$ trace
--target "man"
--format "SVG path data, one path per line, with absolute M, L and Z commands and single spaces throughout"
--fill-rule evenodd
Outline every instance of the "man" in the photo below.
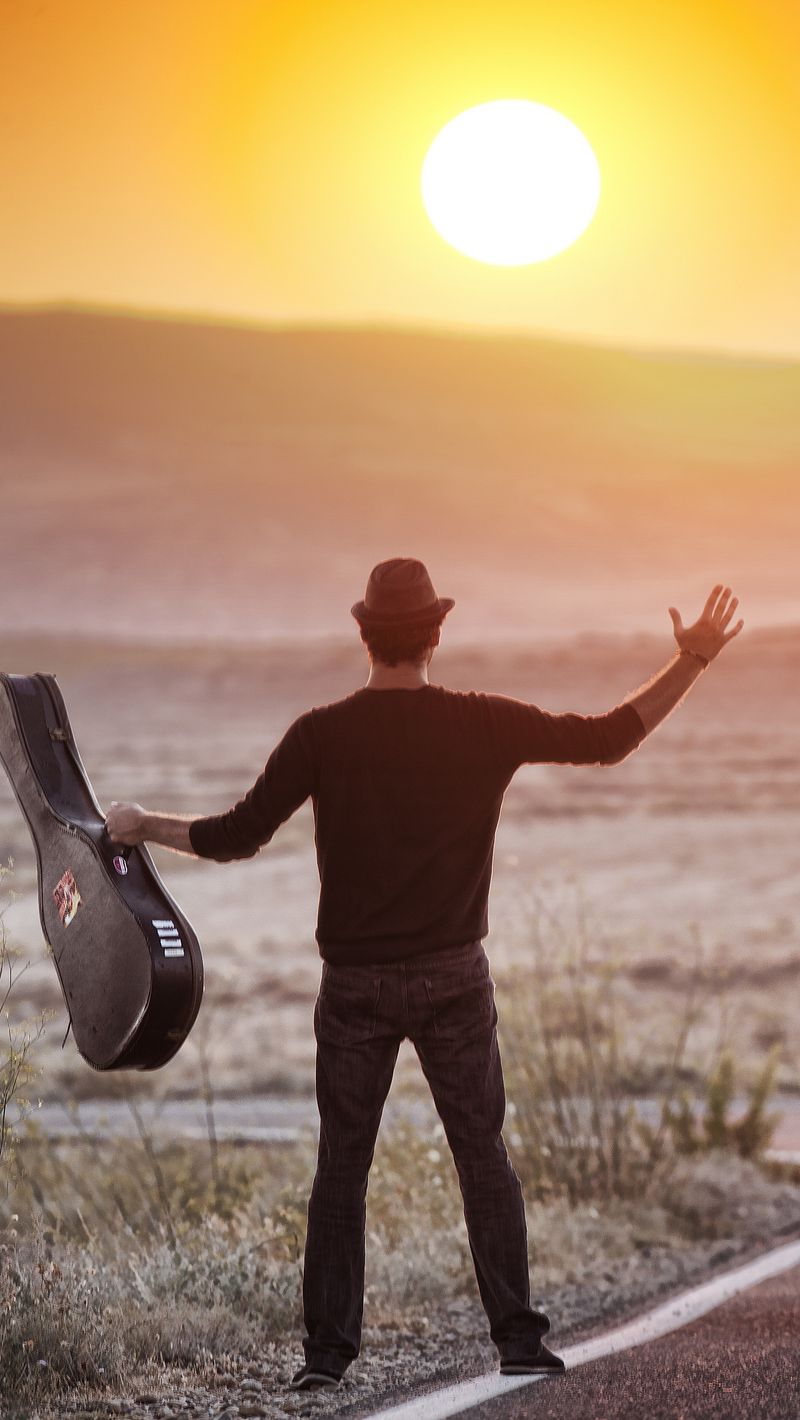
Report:
M 337 702 L 304 713 L 288 729 L 250 791 L 228 813 L 195 819 L 146 812 L 138 805 L 113 804 L 106 823 L 111 837 L 125 845 L 150 840 L 182 852 L 224 861 L 252 856 L 308 797 L 312 797 L 321 888 L 316 936 L 324 965 L 315 1016 L 320 1133 L 317 1169 L 309 1204 L 303 1287 L 305 1364 L 292 1380 L 295 1389 L 337 1384 L 360 1348 L 364 1282 L 365 1197 L 375 1141 L 401 1040 L 411 1038 L 430 1087 L 456 1163 L 479 1290 L 504 1374 L 559 1372 L 564 1363 L 543 1344 L 550 1320 L 530 1306 L 526 1221 L 520 1185 L 502 1140 L 505 1099 L 492 980 L 483 946 L 495 832 L 505 789 L 522 763 L 618 764 L 680 703 L 702 672 L 744 623 L 729 628 L 738 602 L 725 587 L 715 586 L 697 623 L 685 629 L 676 609 L 670 609 L 678 651 L 662 671 L 622 704 L 604 715 L 551 714 L 519 700 L 490 694 L 453 692 L 429 682 L 428 667 L 452 600 L 437 597 L 424 564 L 397 557 L 374 567 L 363 600 L 352 607 L 371 663 L 366 685 Z

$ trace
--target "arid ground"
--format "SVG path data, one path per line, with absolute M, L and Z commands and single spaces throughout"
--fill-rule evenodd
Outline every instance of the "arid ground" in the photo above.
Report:
M 424 557 L 442 594 L 457 598 L 432 675 L 444 683 L 517 695 L 554 709 L 603 710 L 635 688 L 671 655 L 670 602 L 691 617 L 715 580 L 728 579 L 741 598 L 747 629 L 693 692 L 690 702 L 632 760 L 613 770 L 525 768 L 509 790 L 498 840 L 488 949 L 500 987 L 514 962 L 534 973 L 581 935 L 590 970 L 622 953 L 631 1034 L 668 1031 L 701 958 L 712 1016 L 695 1033 L 698 1052 L 735 1029 L 737 1058 L 748 1067 L 782 1044 L 781 1085 L 797 1084 L 798 930 L 796 826 L 800 794 L 798 547 L 798 363 L 588 348 L 556 341 L 390 329 L 258 329 L 65 310 L 0 311 L 0 667 L 58 673 L 83 755 L 101 802 L 132 797 L 159 808 L 202 813 L 226 806 L 251 784 L 280 733 L 302 709 L 345 694 L 363 681 L 366 665 L 349 612 L 374 561 L 402 552 Z M 168 882 L 198 928 L 207 962 L 207 995 L 194 1038 L 206 1034 L 219 1090 L 311 1090 L 311 1008 L 320 967 L 313 936 L 317 887 L 308 804 L 255 862 L 220 867 L 158 854 Z M 42 955 L 34 901 L 34 856 L 6 784 L 0 784 L 0 860 L 15 859 L 17 898 L 6 919 L 33 964 L 24 986 L 30 1007 L 59 1007 L 54 971 Z M 76 1057 L 61 1010 L 46 1032 L 44 1088 L 106 1088 Z M 193 1089 L 197 1053 L 190 1044 L 153 1088 Z
M 554 952 L 563 958 L 580 939 L 588 971 L 616 961 L 629 1013 L 625 1031 L 655 1045 L 653 1032 L 672 1030 L 700 964 L 707 1004 L 691 1040 L 697 1062 L 727 1032 L 741 1064 L 754 1068 L 773 1044 L 782 1045 L 781 1086 L 798 1086 L 798 931 L 795 826 L 800 805 L 800 732 L 793 712 L 800 690 L 800 637 L 791 630 L 743 635 L 707 673 L 682 709 L 626 762 L 617 768 L 523 767 L 507 793 L 497 844 L 487 947 L 500 990 L 511 968 L 540 972 Z M 110 645 L 102 642 L 3 638 L 0 659 L 8 669 L 57 671 L 87 769 L 102 804 L 130 796 L 152 807 L 188 813 L 214 812 L 233 802 L 254 780 L 279 735 L 302 709 L 348 693 L 364 679 L 365 659 L 354 630 L 352 642 L 266 647 Z M 308 803 L 254 860 L 218 866 L 157 850 L 159 867 L 201 936 L 207 972 L 206 996 L 194 1037 L 206 1040 L 218 1092 L 307 1092 L 312 1089 L 312 1006 L 321 966 L 314 938 L 317 886 L 311 807 Z M 621 699 L 672 654 L 668 633 L 661 638 L 587 638 L 539 647 L 439 648 L 432 677 L 455 687 L 478 687 L 531 700 L 553 709 L 601 710 Z M 39 1054 L 46 1063 L 40 1094 L 69 1084 L 81 1096 L 104 1090 L 104 1080 L 81 1062 L 71 1041 L 60 1051 L 66 1022 L 54 971 L 41 946 L 35 899 L 35 861 L 27 830 L 5 779 L 0 784 L 0 861 L 13 860 L 16 899 L 6 911 L 6 924 L 33 964 L 20 986 L 19 1008 L 57 1010 Z M 191 1042 L 161 1076 L 141 1081 L 143 1089 L 193 1090 L 198 1056 Z
M 726 1080 L 714 1064 L 732 1059 L 738 1092 L 761 1077 L 773 1051 L 783 1095 L 800 1087 L 797 826 L 800 803 L 800 612 L 797 601 L 799 364 L 593 349 L 552 341 L 397 330 L 261 330 L 57 310 L 0 313 L 0 669 L 57 673 L 96 794 L 195 815 L 225 808 L 247 789 L 294 716 L 363 684 L 366 660 L 348 611 L 374 562 L 401 552 L 426 559 L 440 593 L 457 599 L 431 677 L 446 685 L 512 694 L 555 710 L 603 711 L 637 687 L 673 654 L 668 604 L 692 616 L 715 581 L 728 579 L 741 597 L 747 630 L 699 682 L 686 705 L 625 763 L 612 769 L 529 766 L 507 792 L 496 849 L 489 941 L 510 1091 L 508 1137 L 526 1184 L 535 1282 L 563 1337 L 623 1313 L 797 1229 L 797 1187 L 779 1166 L 738 1158 L 746 1138 L 718 1127 Z M 167 1127 L 156 1138 L 23 1139 L 17 1188 L 4 1202 L 10 1306 L 0 1350 L 22 1400 L 51 1398 L 58 1414 L 115 1393 L 125 1414 L 166 1414 L 163 1398 L 204 1419 L 231 1399 L 246 1413 L 283 1414 L 299 1328 L 299 1269 L 314 1142 L 246 1150 L 172 1137 Z M 0 864 L 14 861 L 4 923 L 30 965 L 12 997 L 16 1016 L 54 1012 L 35 1050 L 36 1095 L 52 1105 L 121 1095 L 136 1118 L 136 1097 L 202 1096 L 204 1078 L 242 1112 L 260 1094 L 313 1112 L 313 1004 L 321 966 L 314 939 L 317 884 L 310 804 L 253 860 L 221 866 L 157 851 L 159 868 L 200 934 L 206 967 L 206 996 L 192 1036 L 169 1067 L 153 1075 L 97 1075 L 77 1055 L 37 921 L 34 850 L 8 785 L 0 778 Z M 410 1131 L 387 1119 L 371 1180 L 367 1350 L 353 1381 L 363 1409 L 448 1370 L 469 1375 L 493 1362 L 471 1276 L 455 1181 L 436 1127 Z M 576 1101 L 594 1084 L 595 1046 L 603 1060 L 601 1094 L 613 1122 L 621 1096 L 674 1103 L 680 1086 L 702 1097 L 712 1127 L 697 1137 L 691 1113 L 673 1117 L 675 1149 L 641 1192 L 641 1115 L 621 1127 L 621 1153 L 577 1127 L 551 1149 L 540 1134 L 561 1080 L 547 1075 L 548 1033 L 558 1038 L 557 1067 L 580 1057 Z M 569 1204 L 570 1181 L 593 1148 L 621 1165 L 614 1192 L 601 1168 Z M 392 1093 L 398 1119 L 423 1080 L 408 1048 Z M 616 1022 L 609 1026 L 608 980 L 615 982 Z M 677 1065 L 674 1043 L 692 1025 Z

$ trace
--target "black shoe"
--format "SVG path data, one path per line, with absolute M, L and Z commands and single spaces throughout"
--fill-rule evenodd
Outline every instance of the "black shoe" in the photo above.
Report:
M 316 1388 L 334 1388 L 342 1383 L 341 1375 L 323 1368 L 306 1363 L 291 1379 L 290 1386 L 293 1390 L 301 1391 Z
M 531 1359 L 517 1360 L 505 1359 L 500 1361 L 500 1374 L 507 1375 L 562 1374 L 565 1370 L 565 1364 L 562 1358 L 551 1351 L 544 1343 L 540 1343 L 537 1353 Z

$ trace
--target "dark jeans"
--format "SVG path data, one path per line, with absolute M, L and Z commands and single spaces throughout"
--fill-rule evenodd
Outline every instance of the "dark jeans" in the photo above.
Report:
M 364 1285 L 366 1189 L 378 1129 L 401 1041 L 407 1036 L 414 1045 L 444 1127 L 458 1173 L 471 1252 L 491 1336 L 503 1359 L 530 1359 L 549 1325 L 546 1315 L 531 1309 L 524 1205 L 519 1180 L 509 1160 L 501 1133 L 505 1110 L 505 1091 L 497 1039 L 493 981 L 481 942 L 427 958 L 382 966 L 342 967 L 325 964 L 315 1014 L 320 1135 L 317 1169 L 309 1202 L 303 1285 L 305 1327 L 304 1348 L 307 1362 L 341 1373 L 360 1351 Z

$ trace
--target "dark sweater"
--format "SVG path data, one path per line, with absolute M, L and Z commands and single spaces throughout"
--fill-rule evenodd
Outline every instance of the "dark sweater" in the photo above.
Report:
M 603 715 L 552 714 L 514 698 L 428 686 L 419 689 L 359 690 L 340 701 L 305 712 L 289 727 L 250 791 L 228 812 L 195 820 L 190 827 L 191 845 L 199 856 L 223 861 L 251 857 L 308 797 L 312 797 L 321 888 L 316 936 L 322 957 L 334 963 L 383 963 L 450 948 L 484 938 L 488 931 L 488 899 L 495 832 L 505 790 L 518 767 L 525 763 L 613 764 L 625 757 L 644 738 L 644 727 L 634 707 L 625 704 Z

